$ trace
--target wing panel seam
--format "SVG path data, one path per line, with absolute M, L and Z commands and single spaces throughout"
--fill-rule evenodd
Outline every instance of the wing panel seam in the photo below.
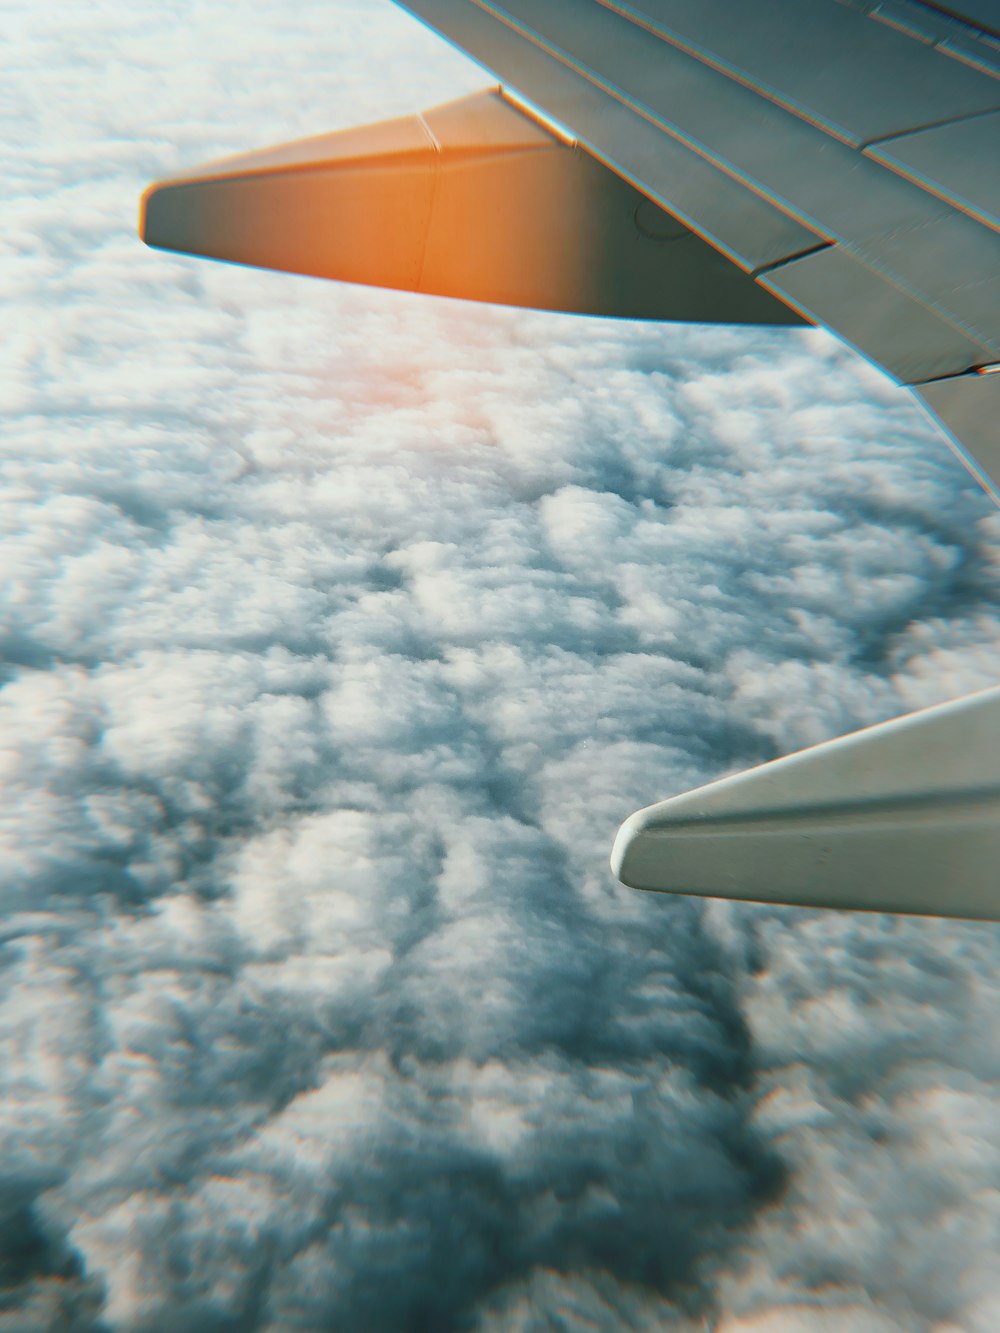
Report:
M 958 116 L 940 119 L 882 136 L 875 137 L 858 144 L 859 151 L 866 153 L 870 149 L 926 132 L 972 121 L 995 114 L 1000 110 L 1000 102 L 995 106 Z
M 827 249 L 833 248 L 836 243 L 832 241 L 822 241 L 773 262 L 758 267 L 751 272 L 751 276 L 756 279 L 764 275 L 769 274 L 785 266 Z

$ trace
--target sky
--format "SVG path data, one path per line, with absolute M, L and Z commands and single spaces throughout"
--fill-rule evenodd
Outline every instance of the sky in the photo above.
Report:
M 641 895 L 616 884 L 606 862 L 617 824 L 638 806 L 848 730 L 995 683 L 999 518 L 907 396 L 824 332 L 643 325 L 490 308 L 252 271 L 145 250 L 134 235 L 139 193 L 149 181 L 217 156 L 416 110 L 479 89 L 491 80 L 389 3 L 93 3 L 57 8 L 3 3 L 0 451 L 3 686 L 0 690 L 0 1333 L 280 1333 L 531 1333 L 628 1330 L 709 1333 L 993 1333 L 1000 1321 L 999 927 Z

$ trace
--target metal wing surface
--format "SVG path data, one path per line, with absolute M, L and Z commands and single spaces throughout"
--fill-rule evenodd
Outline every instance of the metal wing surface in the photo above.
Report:
M 991 0 L 942 7 L 904 0 L 881 4 L 806 0 L 407 0 L 406 7 L 576 137 L 583 148 L 718 248 L 763 287 L 809 320 L 829 327 L 900 382 L 912 386 L 956 438 L 961 459 L 995 495 L 1000 489 L 1000 375 L 1000 288 L 1000 4 Z

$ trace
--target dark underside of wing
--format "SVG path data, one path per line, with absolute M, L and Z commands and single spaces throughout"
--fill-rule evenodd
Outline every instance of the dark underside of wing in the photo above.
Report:
M 991 373 L 1000 361 L 1000 8 L 995 0 L 964 0 L 953 5 L 894 0 L 878 5 L 827 0 L 500 0 L 407 0 L 404 6 L 479 62 L 553 121 L 567 127 L 583 149 L 709 241 L 765 289 L 805 318 L 830 328 L 899 381 L 912 386 L 956 438 L 963 461 L 995 492 L 1000 489 L 1000 374 Z

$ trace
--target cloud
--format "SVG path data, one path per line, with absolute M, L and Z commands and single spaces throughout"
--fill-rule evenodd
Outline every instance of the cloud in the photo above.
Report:
M 1 1330 L 570 1329 L 992 1329 L 997 1185 L 994 929 L 966 924 L 852 917 L 643 897 L 613 883 L 606 859 L 616 824 L 638 805 L 801 745 L 992 680 L 997 520 L 913 405 L 824 334 L 617 324 L 418 300 L 144 252 L 132 234 L 137 195 L 147 180 L 208 157 L 426 105 L 480 86 L 484 78 L 391 6 L 156 9 L 107 3 L 54 30 L 43 12 L 17 21 L 2 166 L 12 187 L 0 279 L 15 333 L 0 361 L 5 427 L 0 539 L 5 578 L 0 956 Z

